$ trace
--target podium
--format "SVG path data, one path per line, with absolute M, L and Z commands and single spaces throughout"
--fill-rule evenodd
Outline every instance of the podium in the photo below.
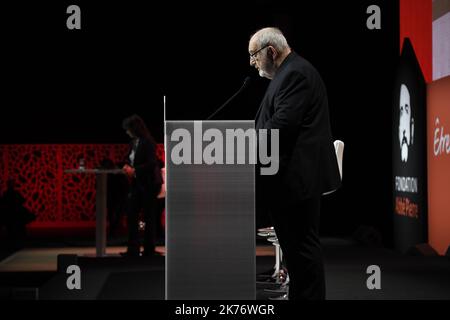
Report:
M 104 257 L 106 254 L 106 243 L 107 239 L 106 235 L 107 223 L 107 174 L 123 174 L 123 171 L 120 169 L 71 169 L 63 171 L 66 173 L 79 174 L 96 174 L 96 257 Z
M 175 300 L 218 300 L 225 299 L 252 300 L 256 298 L 255 208 L 255 170 L 253 158 L 256 154 L 256 141 L 251 134 L 254 129 L 254 121 L 165 121 L 166 170 L 166 299 Z

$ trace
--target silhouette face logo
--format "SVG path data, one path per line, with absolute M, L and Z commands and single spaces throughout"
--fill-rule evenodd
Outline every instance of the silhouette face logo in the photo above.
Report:
M 400 90 L 400 96 L 399 113 L 400 111 L 399 120 L 399 140 L 400 144 L 401 158 L 402 162 L 408 162 L 408 155 L 409 147 L 413 144 L 414 130 L 414 120 L 411 114 L 410 94 L 408 89 L 406 85 L 402 84 Z

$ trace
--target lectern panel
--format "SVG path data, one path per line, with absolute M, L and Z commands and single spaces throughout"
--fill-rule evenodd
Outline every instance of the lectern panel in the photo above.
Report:
M 255 245 L 254 164 L 255 148 L 254 125 L 253 121 L 232 122 L 217 122 L 167 121 L 166 126 L 167 163 L 166 174 L 167 190 L 166 203 L 166 299 L 255 299 Z

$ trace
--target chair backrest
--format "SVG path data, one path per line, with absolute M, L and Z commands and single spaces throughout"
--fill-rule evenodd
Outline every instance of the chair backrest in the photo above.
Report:
M 336 140 L 335 139 L 334 144 L 338 165 L 339 171 L 341 179 L 342 181 L 343 173 L 342 169 L 343 161 L 343 156 L 344 146 L 344 142 L 340 140 Z M 337 190 L 333 190 L 323 193 L 323 195 L 327 195 L 332 193 L 336 191 Z
M 334 143 L 335 150 L 338 163 L 339 170 L 341 178 L 342 179 L 343 174 L 342 169 L 343 161 L 344 143 L 343 141 L 339 140 L 335 140 Z

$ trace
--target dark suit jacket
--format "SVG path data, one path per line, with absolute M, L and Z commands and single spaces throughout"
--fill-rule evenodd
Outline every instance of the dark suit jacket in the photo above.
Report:
M 318 72 L 310 63 L 292 51 L 282 63 L 270 83 L 264 96 L 256 116 L 256 129 L 279 129 L 280 137 L 280 165 L 276 182 L 280 183 L 301 200 L 339 188 L 340 182 L 339 170 L 331 133 L 326 88 Z M 281 186 L 272 186 L 278 188 Z
M 137 186 L 147 191 L 155 192 L 159 192 L 162 182 L 162 178 L 161 173 L 156 154 L 156 144 L 148 139 L 140 138 L 138 145 L 136 149 L 133 167 L 135 168 L 135 173 L 136 177 L 133 182 Z M 127 156 L 127 163 L 129 163 L 129 156 L 131 152 L 134 144 L 130 144 L 130 149 Z

